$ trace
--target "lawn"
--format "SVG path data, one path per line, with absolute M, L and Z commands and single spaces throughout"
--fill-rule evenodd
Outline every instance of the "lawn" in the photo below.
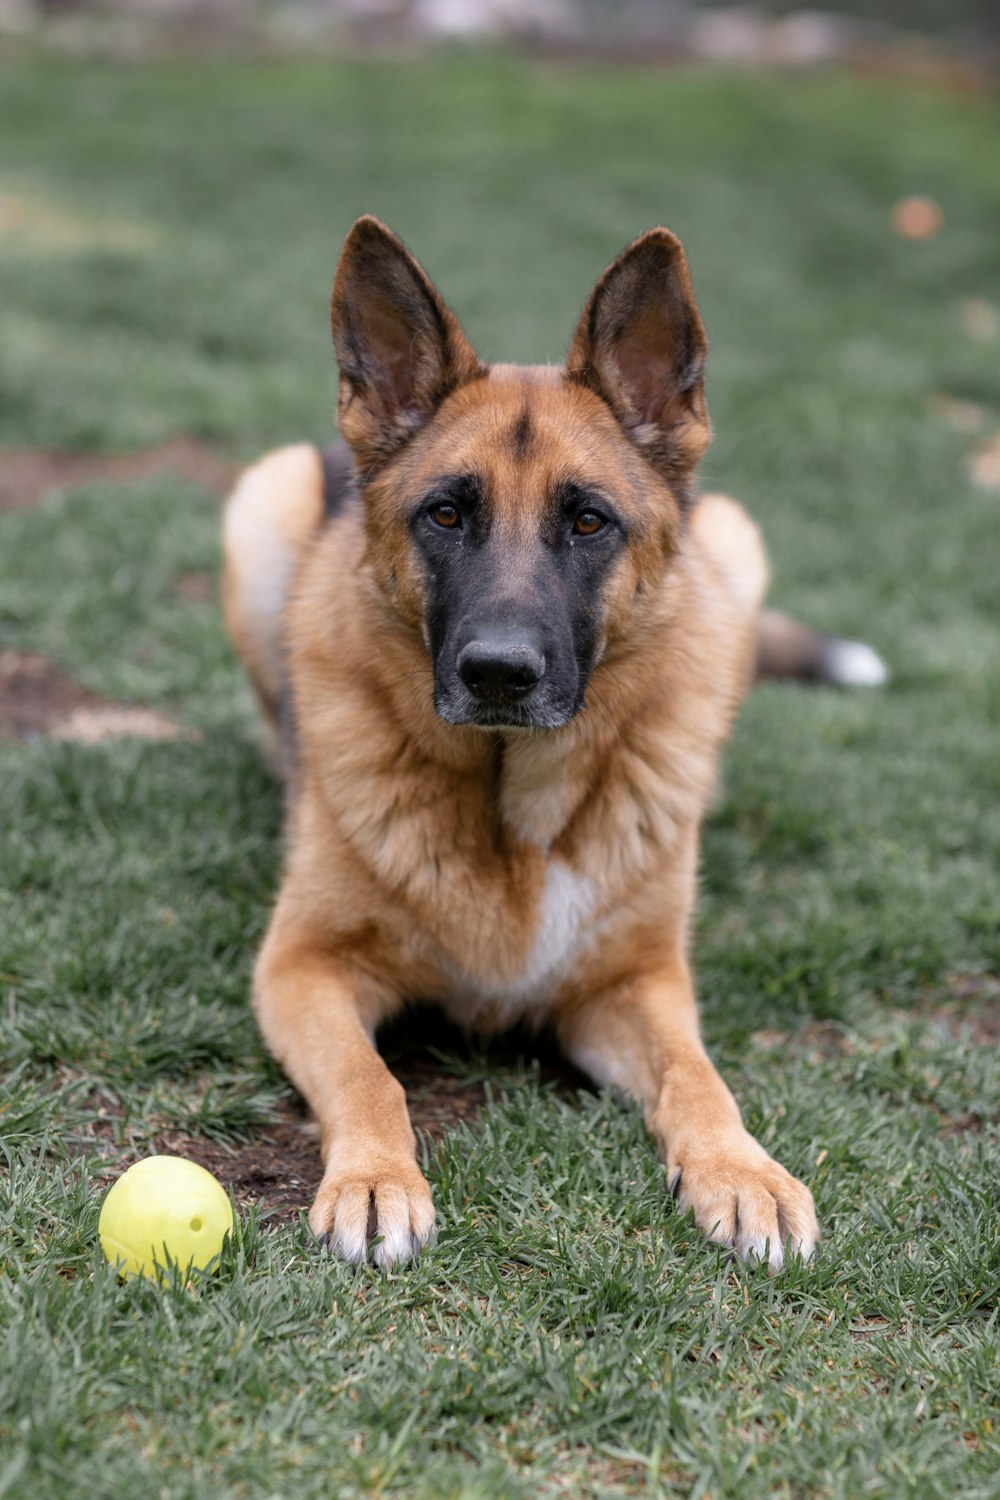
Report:
M 705 836 L 695 962 L 708 1043 L 763 1142 L 814 1188 L 824 1236 L 820 1259 L 774 1277 L 729 1262 L 674 1211 L 642 1120 L 612 1097 L 578 1089 L 524 1049 L 435 1049 L 446 1102 L 425 1086 L 423 1148 L 442 1223 L 437 1246 L 418 1266 L 385 1276 L 320 1258 L 302 1219 L 312 1162 L 281 1075 L 262 1052 L 246 1003 L 249 969 L 278 874 L 280 805 L 206 577 L 218 566 L 218 505 L 210 486 L 165 472 L 77 481 L 0 515 L 0 645 L 47 659 L 94 696 L 153 707 L 185 733 L 88 745 L 39 737 L 0 744 L 0 1496 L 256 1497 L 833 1496 L 1000 1496 L 1000 1060 L 1000 492 L 970 479 L 970 456 L 1000 432 L 998 105 L 983 98 L 838 76 L 769 77 L 549 65 L 465 56 L 415 62 L 163 62 L 121 66 L 15 54 L 0 63 L 0 449 L 135 450 L 186 437 L 235 459 L 288 439 L 329 434 L 335 387 L 325 312 L 339 242 L 356 213 L 376 210 L 415 248 L 488 358 L 559 359 L 588 289 L 607 260 L 640 229 L 664 221 L 685 239 L 712 346 L 709 393 L 717 435 L 704 478 L 739 494 L 765 525 L 779 605 L 878 646 L 895 672 L 885 693 L 762 687 L 744 709 Z M 198 1288 L 118 1283 L 102 1263 L 95 1230 L 102 1192 L 116 1170 L 165 1141 L 212 1162 L 243 1204 L 237 1238 L 218 1276 Z M 911 192 L 941 201 L 944 231 L 922 243 L 892 233 L 890 205 Z M 247 1207 L 240 1177 L 265 1150 L 278 1165 L 261 1207 Z

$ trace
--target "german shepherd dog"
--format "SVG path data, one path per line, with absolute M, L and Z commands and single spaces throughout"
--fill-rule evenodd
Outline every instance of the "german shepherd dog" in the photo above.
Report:
M 679 239 L 661 227 L 642 235 L 602 274 L 579 320 L 564 368 L 482 364 L 424 271 L 382 222 L 365 216 L 350 230 L 335 277 L 331 326 L 340 370 L 339 427 L 347 446 L 283 448 L 244 473 L 226 509 L 223 597 L 228 628 L 253 684 L 289 784 L 284 880 L 255 969 L 254 1005 L 265 1040 L 319 1120 L 324 1175 L 308 1219 L 315 1233 L 341 1258 L 390 1266 L 417 1255 L 435 1230 L 432 1193 L 418 1166 L 404 1092 L 375 1050 L 376 1029 L 410 1000 L 438 1003 L 464 1027 L 492 1032 L 516 1022 L 550 1023 L 569 1057 L 595 1080 L 638 1100 L 666 1165 L 669 1191 L 711 1239 L 779 1269 L 787 1255 L 811 1256 L 819 1235 L 811 1194 L 752 1138 L 701 1040 L 688 956 L 701 820 L 714 786 L 719 751 L 754 670 L 860 681 L 883 675 L 875 653 L 760 612 L 769 572 L 757 527 L 730 498 L 696 494 L 694 473 L 711 436 L 703 386 L 706 340 Z

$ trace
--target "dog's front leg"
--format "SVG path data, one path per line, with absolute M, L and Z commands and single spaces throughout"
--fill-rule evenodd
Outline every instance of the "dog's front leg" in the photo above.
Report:
M 667 1170 L 671 1191 L 683 1209 L 692 1208 L 697 1225 L 716 1242 L 734 1247 L 741 1257 L 767 1257 L 772 1270 L 780 1267 L 787 1252 L 810 1257 L 820 1236 L 810 1191 L 768 1155 L 744 1127 L 737 1104 L 705 1052 L 699 1034 L 696 1006 L 687 963 L 679 956 L 652 974 L 616 989 L 557 1018 L 561 1038 L 571 1058 L 600 1083 L 619 1087 L 642 1103 L 648 1127 L 656 1139 Z
M 282 937 L 279 917 L 261 952 L 255 973 L 254 1006 L 266 1041 L 318 1118 L 325 1172 L 308 1218 L 313 1231 L 336 1254 L 352 1263 L 366 1260 L 372 1239 L 377 1239 L 372 1258 L 383 1267 L 417 1256 L 434 1231 L 435 1214 L 429 1186 L 415 1161 L 415 1143 L 404 1092 L 375 1049 L 371 1034 L 378 1019 L 387 1011 L 386 997 L 369 977 L 318 947 Z

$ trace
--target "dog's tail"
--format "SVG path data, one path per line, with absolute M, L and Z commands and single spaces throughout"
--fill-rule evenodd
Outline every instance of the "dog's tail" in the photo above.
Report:
M 830 683 L 855 687 L 881 686 L 888 681 L 889 673 L 886 664 L 873 648 L 864 643 L 842 639 L 821 633 L 787 615 L 771 610 L 763 610 L 759 618 L 756 671 L 757 679 L 791 679 Z

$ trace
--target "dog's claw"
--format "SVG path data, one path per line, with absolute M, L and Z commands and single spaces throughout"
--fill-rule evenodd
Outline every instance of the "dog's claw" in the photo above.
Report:
M 415 1164 L 401 1163 L 397 1173 L 362 1174 L 356 1171 L 334 1174 L 323 1180 L 308 1219 L 322 1247 L 339 1258 L 357 1265 L 370 1260 L 384 1269 L 417 1258 L 434 1235 L 435 1213 L 429 1187 Z

